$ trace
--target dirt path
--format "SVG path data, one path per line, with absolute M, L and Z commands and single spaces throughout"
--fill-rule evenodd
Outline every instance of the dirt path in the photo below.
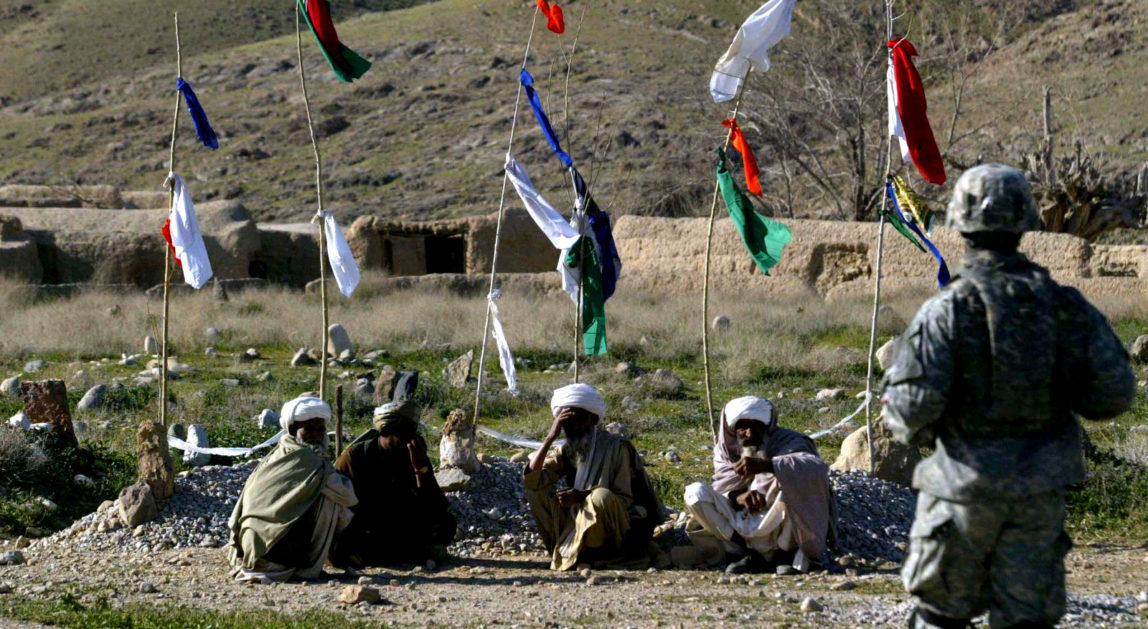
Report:
M 396 625 L 608 625 L 642 627 L 707 626 L 741 626 L 745 623 L 819 627 L 884 626 L 900 624 L 909 605 L 895 572 L 860 575 L 818 575 L 802 578 L 778 578 L 768 574 L 727 580 L 717 571 L 593 572 L 590 579 L 578 573 L 550 573 L 543 557 L 473 559 L 435 570 L 372 570 L 365 573 L 382 593 L 384 603 L 349 607 L 336 602 L 340 590 L 359 579 L 338 574 L 316 583 L 261 586 L 235 584 L 228 579 L 224 551 L 219 549 L 176 550 L 152 555 L 81 553 L 59 548 L 30 554 L 28 565 L 0 568 L 0 581 L 15 586 L 15 595 L 54 600 L 70 590 L 83 604 L 104 597 L 118 603 L 134 602 L 219 609 L 270 608 L 289 614 L 317 608 Z M 1148 586 L 1148 556 L 1143 547 L 1092 545 L 1075 550 L 1069 557 L 1070 588 L 1075 604 L 1063 626 L 1133 626 L 1145 621 L 1146 616 L 1128 612 L 1127 601 Z M 801 611 L 802 600 L 813 597 L 825 610 L 809 613 Z M 1112 604 L 1105 596 L 1124 599 L 1125 612 L 1103 611 Z M 140 593 L 144 582 L 156 585 L 157 593 Z

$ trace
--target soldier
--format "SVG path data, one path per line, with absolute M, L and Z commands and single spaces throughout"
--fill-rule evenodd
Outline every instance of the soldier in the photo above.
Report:
M 1048 272 L 1016 251 L 1023 232 L 1040 228 L 1037 210 L 1023 172 L 992 163 L 969 170 L 957 182 L 947 216 L 947 225 L 963 233 L 968 250 L 964 265 L 948 288 L 925 303 L 903 336 L 897 362 L 884 379 L 885 422 L 901 442 L 935 447 L 935 453 L 916 466 L 913 483 L 920 493 L 902 580 L 917 604 L 909 620 L 909 627 L 969 627 L 970 619 L 989 609 L 990 627 L 1053 627 L 1066 610 L 1064 558 L 1072 543 L 1064 529 L 1066 487 L 1085 478 L 1081 431 L 1075 413 L 1090 419 L 1109 419 L 1128 409 L 1134 400 L 1136 383 L 1127 353 L 1103 316 L 1077 290 L 1052 282 Z

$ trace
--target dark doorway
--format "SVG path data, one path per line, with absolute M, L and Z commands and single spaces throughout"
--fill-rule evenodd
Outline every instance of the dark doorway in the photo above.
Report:
M 428 236 L 425 240 L 425 250 L 426 270 L 427 274 L 440 274 L 444 273 L 457 274 L 462 274 L 466 272 L 466 241 L 464 237 L 448 237 Z

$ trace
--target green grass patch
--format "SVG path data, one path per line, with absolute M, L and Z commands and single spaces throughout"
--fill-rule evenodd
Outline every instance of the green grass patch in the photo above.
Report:
M 74 629 L 363 629 L 385 626 L 378 622 L 351 620 L 340 614 L 313 610 L 294 615 L 290 615 L 268 610 L 252 611 L 225 611 L 169 605 L 137 604 L 114 606 L 103 599 L 90 603 L 82 602 L 69 592 L 51 600 L 37 600 L 12 595 L 5 598 L 0 606 L 0 616 L 18 620 Z

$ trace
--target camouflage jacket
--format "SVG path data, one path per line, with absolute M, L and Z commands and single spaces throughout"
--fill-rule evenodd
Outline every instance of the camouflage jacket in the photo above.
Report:
M 913 486 L 934 496 L 960 502 L 992 497 L 1021 497 L 1063 487 L 1085 478 L 1080 428 L 1075 413 L 1091 419 L 1108 419 L 1128 409 L 1135 398 L 1136 380 L 1126 351 L 1103 316 L 1077 290 L 1054 283 L 1046 270 L 1019 254 L 1010 255 L 981 251 L 970 254 L 951 285 L 924 304 L 902 337 L 898 358 L 883 380 L 886 424 L 900 441 L 935 448 L 935 452 L 916 467 Z

